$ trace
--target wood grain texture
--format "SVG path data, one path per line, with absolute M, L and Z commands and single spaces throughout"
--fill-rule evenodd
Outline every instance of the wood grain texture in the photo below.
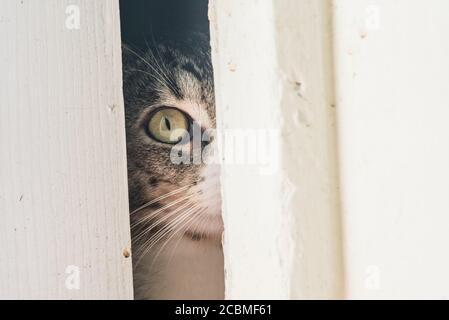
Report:
M 0 140 L 0 299 L 39 299 L 132 299 L 131 259 L 124 257 L 123 251 L 130 248 L 123 99 L 121 87 L 121 48 L 118 0 L 1 0 L 0 5 Z M 80 30 L 71 30 L 66 27 L 67 5 L 77 5 L 80 10 Z M 79 267 L 80 273 L 80 290 L 66 288 L 67 266 Z

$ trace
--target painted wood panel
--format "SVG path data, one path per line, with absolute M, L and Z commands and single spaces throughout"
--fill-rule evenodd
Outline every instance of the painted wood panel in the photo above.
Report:
M 448 254 L 449 196 L 449 128 L 446 121 L 449 117 L 449 44 L 448 40 L 449 20 L 449 2 L 445 0 L 334 0 L 336 81 L 343 210 L 344 216 L 347 298 L 402 299 L 449 298 Z
M 319 0 L 281 0 L 261 1 L 213 0 L 210 7 L 214 67 L 215 71 L 218 129 L 224 143 L 221 152 L 223 162 L 222 185 L 225 228 L 224 246 L 226 261 L 226 297 L 233 299 L 339 298 L 343 293 L 343 273 L 340 228 L 334 99 L 333 95 L 331 17 L 331 2 Z M 232 136 L 243 137 L 256 133 L 252 140 L 246 140 L 246 161 L 239 163 L 230 159 L 238 149 L 226 146 L 230 131 Z
M 1 151 L 0 156 L 0 299 L 39 299 L 87 299 L 132 298 L 131 260 L 127 253 L 130 249 L 123 97 L 121 87 L 121 45 L 118 0 L 2 0 L 0 4 L 0 140 Z

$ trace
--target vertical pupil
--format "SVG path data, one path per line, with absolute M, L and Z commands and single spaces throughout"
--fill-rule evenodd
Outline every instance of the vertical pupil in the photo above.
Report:
M 167 129 L 170 131 L 171 131 L 171 124 L 169 120 L 167 119 L 169 118 L 164 117 L 163 120 Z

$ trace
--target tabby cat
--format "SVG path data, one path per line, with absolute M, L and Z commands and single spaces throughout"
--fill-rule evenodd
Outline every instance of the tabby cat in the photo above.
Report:
M 221 242 L 223 228 L 220 193 L 220 166 L 206 161 L 174 161 L 177 155 L 183 152 L 189 156 L 188 160 L 214 145 L 213 138 L 206 139 L 195 145 L 193 137 L 195 127 L 204 137 L 209 130 L 214 129 L 216 125 L 213 77 L 209 44 L 205 36 L 197 35 L 191 38 L 180 41 L 154 41 L 144 51 L 123 45 L 124 84 L 130 205 L 133 248 L 135 299 L 222 299 L 224 294 L 223 252 Z M 203 153 L 205 159 L 209 153 Z

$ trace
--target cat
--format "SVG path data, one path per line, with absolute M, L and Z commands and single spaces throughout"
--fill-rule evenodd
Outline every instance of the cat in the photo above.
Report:
M 209 41 L 205 35 L 196 34 L 190 38 L 178 41 L 154 41 L 142 51 L 123 44 L 123 69 L 129 189 L 133 254 L 134 288 L 135 299 L 224 299 L 224 266 L 222 245 L 223 221 L 221 215 L 220 166 L 213 164 L 173 161 L 173 150 L 190 152 L 189 160 L 196 153 L 214 145 L 214 139 L 206 139 L 196 146 L 191 140 L 192 128 L 197 128 L 202 134 L 216 127 L 213 74 Z M 176 135 L 179 130 L 185 135 Z

